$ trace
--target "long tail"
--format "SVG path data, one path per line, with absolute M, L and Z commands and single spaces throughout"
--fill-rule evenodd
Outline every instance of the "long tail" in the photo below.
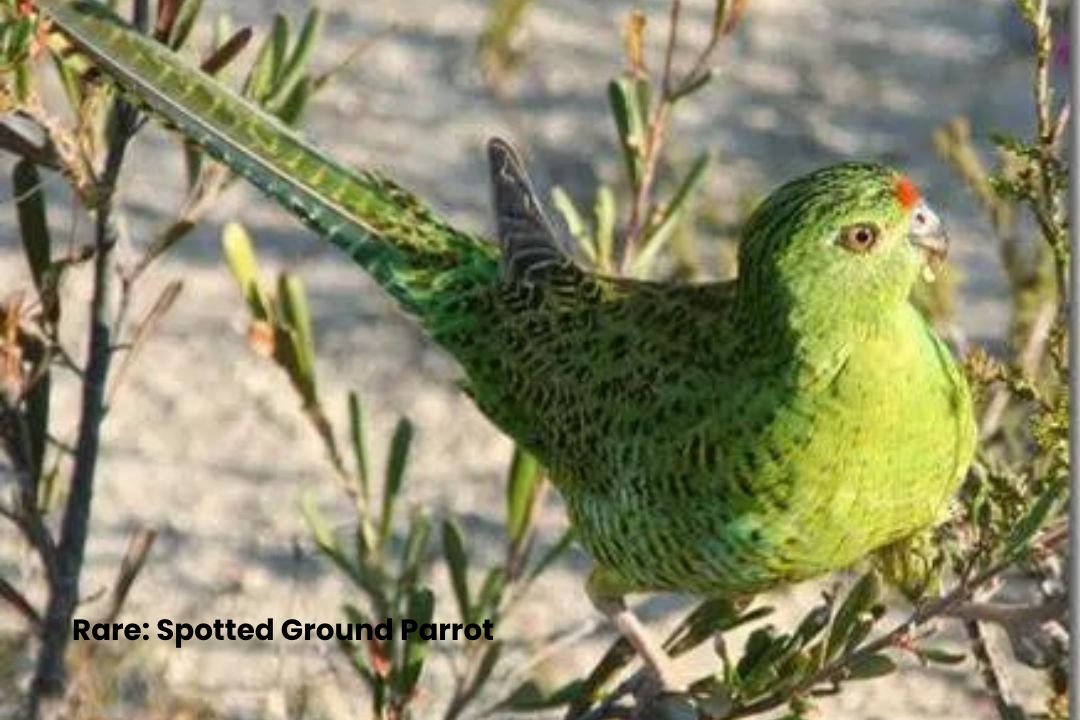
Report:
M 210 155 L 238 173 L 334 245 L 345 251 L 413 314 L 430 324 L 449 296 L 498 280 L 497 250 L 492 244 L 453 229 L 402 187 L 371 172 L 358 172 L 345 168 L 266 113 L 200 70 L 187 66 L 167 48 L 131 28 L 101 5 L 85 0 L 33 0 L 64 33 L 114 80 L 200 145 Z

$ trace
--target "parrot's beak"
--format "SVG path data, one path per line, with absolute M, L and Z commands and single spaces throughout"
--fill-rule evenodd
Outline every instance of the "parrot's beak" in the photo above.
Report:
M 923 252 L 926 260 L 926 265 L 931 275 L 935 274 L 944 262 L 947 256 L 949 247 L 949 240 L 943 224 L 938 215 L 924 202 L 920 202 L 912 211 L 909 242 Z

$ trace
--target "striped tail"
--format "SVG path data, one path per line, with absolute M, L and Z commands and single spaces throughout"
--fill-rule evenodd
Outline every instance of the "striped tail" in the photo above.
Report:
M 406 309 L 426 323 L 433 322 L 447 296 L 498 281 L 498 252 L 492 244 L 453 229 L 402 187 L 371 172 L 358 172 L 345 168 L 266 113 L 200 70 L 187 66 L 171 50 L 134 30 L 98 3 L 85 0 L 33 0 L 73 42 L 120 85 L 202 147 L 211 156 L 238 173 L 366 269 Z

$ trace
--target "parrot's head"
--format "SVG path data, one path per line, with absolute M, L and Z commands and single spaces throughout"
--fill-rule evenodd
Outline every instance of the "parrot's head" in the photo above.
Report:
M 769 306 L 788 314 L 790 319 L 814 323 L 842 324 L 876 320 L 908 301 L 911 290 L 921 275 L 931 281 L 949 248 L 942 223 L 911 180 L 891 168 L 872 163 L 846 163 L 818 170 L 781 186 L 761 203 L 744 226 L 739 259 L 739 290 L 750 305 Z

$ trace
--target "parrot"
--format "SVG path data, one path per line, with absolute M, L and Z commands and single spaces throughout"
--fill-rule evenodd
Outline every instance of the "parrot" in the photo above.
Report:
M 719 282 L 663 282 L 604 275 L 581 265 L 566 250 L 516 152 L 506 140 L 492 139 L 488 146 L 497 243 L 453 227 L 408 190 L 379 173 L 345 167 L 208 75 L 183 64 L 170 50 L 124 24 L 100 5 L 82 0 L 33 0 L 60 30 L 121 87 L 216 159 L 243 177 L 367 271 L 463 370 L 463 387 L 485 416 L 542 463 L 563 500 L 576 536 L 596 564 L 585 585 L 593 604 L 610 619 L 665 685 L 673 683 L 666 659 L 624 601 L 628 593 L 676 591 L 717 598 L 757 593 L 840 569 L 942 521 L 973 457 L 976 435 L 969 385 L 951 351 L 911 302 L 913 287 L 939 270 L 949 247 L 943 222 L 914 182 L 896 169 L 872 162 L 844 161 L 791 179 L 767 195 L 742 226 L 735 279 Z

